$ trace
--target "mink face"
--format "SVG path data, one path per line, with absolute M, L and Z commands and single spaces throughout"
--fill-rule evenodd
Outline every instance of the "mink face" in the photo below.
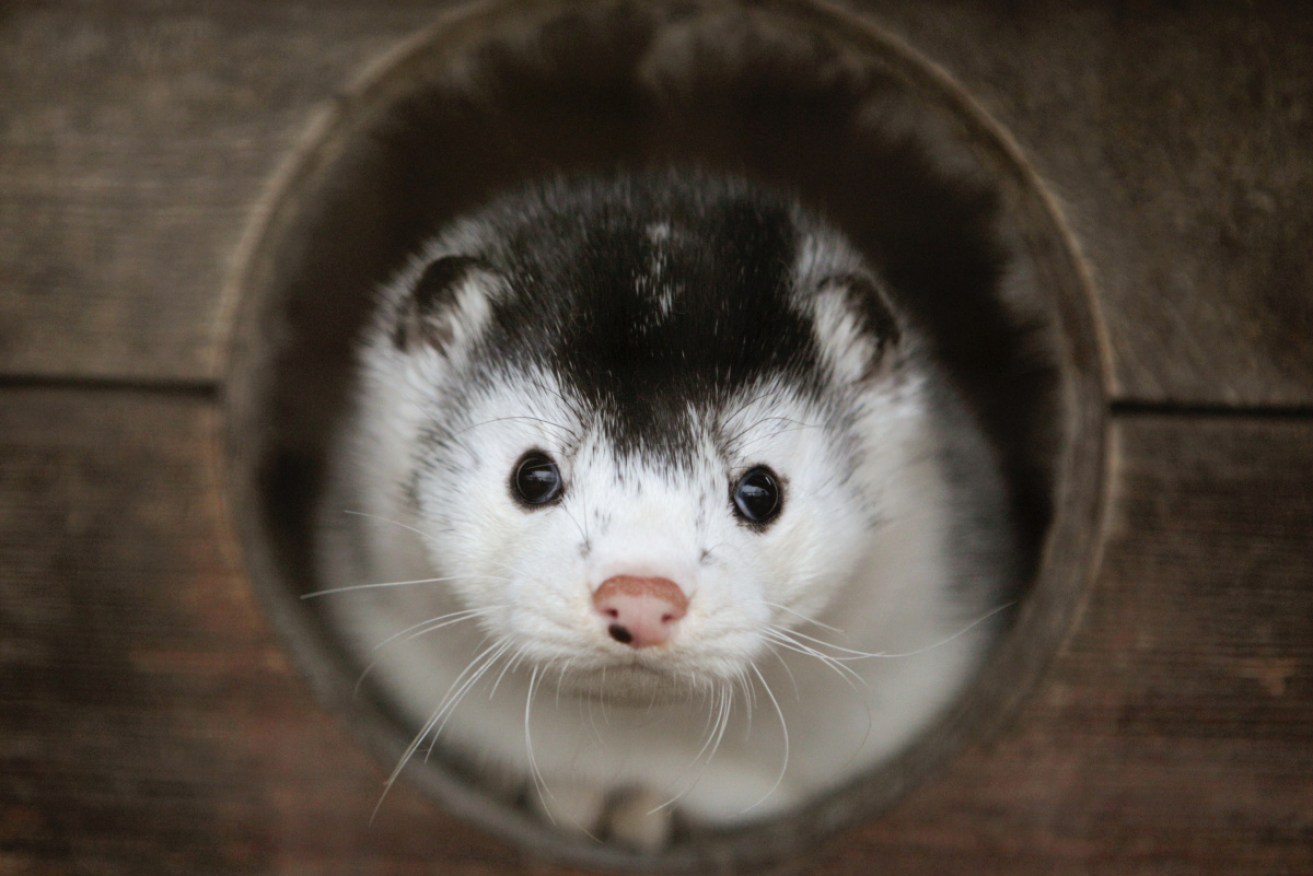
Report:
M 773 614 L 819 607 L 855 573 L 864 534 L 878 517 L 878 495 L 851 476 L 865 462 L 857 422 L 878 407 L 896 421 L 906 377 L 890 364 L 899 354 L 897 329 L 872 276 L 841 245 L 806 225 L 790 202 L 715 180 L 652 176 L 607 184 L 597 181 L 537 193 L 473 220 L 477 231 L 439 243 L 395 318 L 409 384 L 424 388 L 431 405 L 415 440 L 412 494 L 429 537 L 434 567 L 467 583 L 470 608 L 502 605 L 488 631 L 514 637 L 520 650 L 545 662 L 571 660 L 578 685 L 610 669 L 613 689 L 635 684 L 646 695 L 664 679 L 703 687 L 741 675 L 766 648 Z
M 547 814 L 591 830 L 599 813 L 562 810 L 552 783 L 601 802 L 622 788 L 673 800 L 692 818 L 725 824 L 795 805 L 898 750 L 961 685 L 988 636 L 977 623 L 1011 570 L 1010 537 L 994 459 L 877 275 L 839 233 L 786 197 L 739 181 L 674 172 L 561 181 L 508 195 L 451 226 L 388 288 L 362 350 L 357 411 L 347 427 L 329 505 L 358 511 L 351 524 L 327 520 L 323 567 L 355 584 L 378 582 L 332 607 L 351 647 L 378 664 L 374 680 L 416 727 L 416 745 L 435 736 L 465 756 L 530 779 Z M 585 731 L 595 702 L 608 704 L 607 729 Z

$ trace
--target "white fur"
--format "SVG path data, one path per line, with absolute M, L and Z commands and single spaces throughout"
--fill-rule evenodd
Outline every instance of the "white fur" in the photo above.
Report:
M 992 608 L 986 594 L 1007 563 L 987 553 L 963 558 L 949 537 L 955 514 L 1003 514 L 992 458 L 974 435 L 952 439 L 982 475 L 971 495 L 954 494 L 938 461 L 945 428 L 930 400 L 927 372 L 907 369 L 855 390 L 851 404 L 859 445 L 838 453 L 824 412 L 781 385 L 756 385 L 702 427 L 704 450 L 692 471 L 674 473 L 643 457 L 619 461 L 595 424 L 578 421 L 556 380 L 541 371 L 487 386 L 462 410 L 452 464 L 418 477 L 419 511 L 405 499 L 422 453 L 416 439 L 460 370 L 460 353 L 399 353 L 379 326 L 366 344 L 358 403 L 344 431 L 323 510 L 322 577 L 327 588 L 442 578 L 431 583 L 360 589 L 324 597 L 349 647 L 416 729 L 446 748 L 534 784 L 541 808 L 564 829 L 592 830 L 613 791 L 632 790 L 628 801 L 672 801 L 692 818 L 723 825 L 786 809 L 833 788 L 898 751 L 960 690 L 987 640 L 983 625 L 957 635 Z M 690 605 L 669 646 L 634 650 L 612 640 L 590 602 L 592 590 L 614 574 L 664 576 L 681 584 Z M 787 480 L 784 512 L 762 533 L 738 523 L 729 504 L 728 486 L 743 470 L 767 464 Z M 512 499 L 507 484 L 516 459 L 533 447 L 557 459 L 567 487 L 561 504 L 526 511 Z M 853 378 L 863 342 L 838 301 L 816 302 L 817 335 L 838 379 Z M 619 806 L 610 827 L 618 837 L 646 847 L 662 842 L 669 806 L 652 813 Z M 469 610 L 479 612 L 420 635 L 395 635 L 427 619 Z M 980 598 L 949 594 L 965 563 L 974 563 Z M 830 664 L 782 645 L 769 628 L 807 636 L 794 641 L 836 658 Z M 459 308 L 473 338 L 487 308 L 463 292 Z M 462 690 L 480 655 L 496 655 L 476 682 Z M 806 247 L 800 276 L 827 267 Z M 725 461 L 711 437 L 736 434 Z

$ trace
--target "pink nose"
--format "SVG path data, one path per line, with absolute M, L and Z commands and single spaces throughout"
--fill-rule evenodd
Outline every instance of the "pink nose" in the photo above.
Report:
M 668 640 L 676 624 L 685 615 L 688 605 L 688 598 L 677 584 L 665 578 L 656 577 L 614 576 L 603 582 L 593 595 L 593 602 L 597 611 L 608 624 L 608 633 L 615 640 L 636 649 L 664 644 Z

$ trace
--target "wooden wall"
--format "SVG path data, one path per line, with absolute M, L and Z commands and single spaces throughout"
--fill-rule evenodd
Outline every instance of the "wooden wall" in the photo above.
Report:
M 8 0 L 0 10 L 0 873 L 553 873 L 399 788 L 370 825 L 383 771 L 317 703 L 286 657 L 250 590 L 219 485 L 220 396 L 244 232 L 269 206 L 270 188 L 312 122 L 345 86 L 441 10 L 439 1 Z M 816 873 L 1302 874 L 1313 869 L 1313 279 L 1313 14 L 1294 4 L 871 2 L 853 4 L 949 72 L 1005 127 L 1057 195 L 1091 267 L 1110 356 L 1111 477 L 1099 568 L 1085 605 L 1039 688 L 992 740 L 975 745 L 883 818 L 844 834 L 799 868 Z

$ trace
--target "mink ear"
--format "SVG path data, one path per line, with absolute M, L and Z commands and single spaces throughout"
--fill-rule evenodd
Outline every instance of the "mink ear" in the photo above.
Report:
M 448 354 L 454 344 L 477 333 L 489 315 L 491 293 L 498 283 L 498 277 L 483 260 L 473 256 L 452 255 L 441 257 L 428 264 L 415 282 L 399 311 L 393 337 L 396 347 L 407 352 L 413 352 L 422 347 L 427 347 L 441 354 Z
M 881 284 L 873 277 L 860 273 L 846 273 L 827 277 L 819 283 L 816 304 L 817 339 L 822 352 L 840 382 L 867 382 L 884 373 L 901 338 L 899 325 L 889 300 Z

